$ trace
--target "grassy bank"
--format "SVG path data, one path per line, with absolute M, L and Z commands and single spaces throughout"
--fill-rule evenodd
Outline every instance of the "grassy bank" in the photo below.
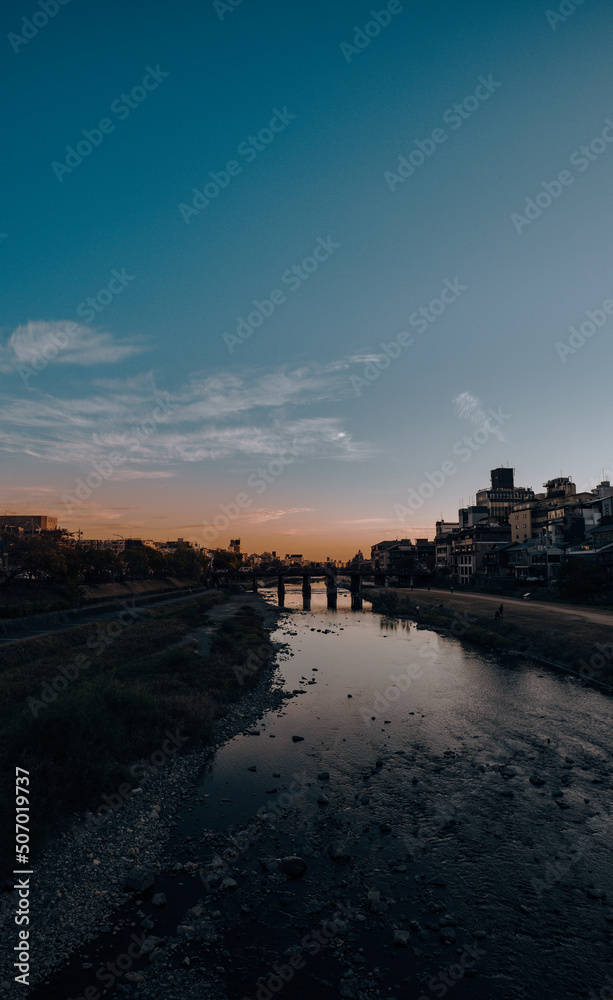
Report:
M 164 592 L 197 587 L 201 585 L 194 579 L 182 579 L 169 577 L 165 579 L 154 579 L 143 581 L 101 584 L 97 586 L 79 585 L 59 585 L 42 584 L 35 581 L 13 580 L 10 586 L 0 587 L 0 619 L 12 619 L 81 607 L 115 597 L 119 599 Z
M 140 613 L 136 619 L 120 618 L 82 626 L 29 642 L 9 644 L 3 648 L 0 688 L 2 726 L 0 740 L 2 818 L 1 863 L 2 873 L 13 867 L 14 777 L 16 765 L 30 771 L 32 851 L 36 856 L 77 813 L 100 805 L 102 793 L 112 793 L 124 782 L 135 788 L 139 781 L 130 772 L 131 764 L 160 750 L 170 732 L 186 737 L 185 748 L 192 750 L 210 741 L 215 718 L 257 680 L 258 670 L 251 669 L 238 681 L 234 667 L 245 662 L 253 648 L 272 649 L 260 615 L 247 606 L 219 626 L 209 653 L 200 657 L 193 643 L 177 644 L 205 622 L 205 611 L 225 598 L 209 594 L 198 601 Z
M 518 653 L 569 671 L 585 680 L 613 687 L 613 628 L 575 618 L 556 617 L 555 624 L 544 626 L 520 617 L 521 609 L 508 610 L 504 618 L 495 620 L 490 609 L 484 614 L 479 614 L 479 606 L 476 601 L 473 610 L 430 602 L 421 598 L 413 599 L 390 590 L 370 590 L 364 592 L 364 598 L 372 603 L 373 610 L 385 614 L 403 614 L 443 634 L 449 634 L 488 652 L 497 653 Z

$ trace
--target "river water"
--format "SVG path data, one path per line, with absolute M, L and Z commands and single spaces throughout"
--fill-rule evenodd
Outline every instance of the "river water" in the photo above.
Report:
M 256 915 L 237 935 L 252 944 L 255 964 L 245 963 L 235 996 L 255 996 L 255 981 L 309 926 L 317 926 L 316 905 L 343 894 L 362 916 L 350 920 L 339 967 L 332 971 L 315 956 L 287 988 L 293 997 L 338 994 L 339 975 L 346 974 L 345 996 L 358 995 L 367 972 L 377 969 L 374 981 L 383 997 L 441 996 L 450 990 L 455 997 L 534 997 L 587 996 L 605 987 L 611 953 L 613 866 L 611 851 L 611 697 L 531 662 L 484 655 L 402 619 L 388 619 L 369 610 L 351 611 L 349 594 L 339 593 L 337 611 L 327 610 L 325 591 L 313 591 L 311 611 L 303 611 L 300 589 L 289 589 L 275 640 L 288 644 L 280 666 L 287 690 L 299 692 L 280 710 L 262 718 L 254 735 L 242 734 L 221 748 L 199 788 L 199 803 L 183 822 L 177 835 L 208 830 L 218 851 L 229 831 L 248 828 L 259 808 L 275 818 L 277 802 L 283 810 L 257 849 L 242 850 L 234 868 L 246 868 L 261 894 L 261 855 L 299 854 L 308 866 L 302 879 L 289 881 L 285 900 L 275 874 L 268 889 L 248 906 Z M 408 930 L 408 948 L 394 935 Z M 476 958 L 464 952 L 477 942 Z M 264 598 L 276 605 L 272 590 Z
M 339 592 L 337 610 L 327 610 L 325 590 L 313 589 L 311 610 L 303 611 L 301 589 L 289 587 L 273 640 L 283 645 L 278 662 L 282 685 L 293 696 L 219 749 L 183 807 L 155 890 L 167 893 L 168 905 L 159 911 L 145 898 L 140 911 L 155 923 L 154 934 L 171 939 L 189 907 L 200 904 L 217 929 L 217 939 L 198 956 L 191 947 L 191 970 L 214 969 L 229 1000 L 269 1000 L 276 994 L 299 1000 L 415 1000 L 450 995 L 458 1000 L 530 1000 L 611 995 L 613 864 L 611 853 L 611 697 L 571 677 L 517 658 L 489 656 L 402 619 L 351 608 L 350 594 Z M 278 866 L 278 858 L 300 857 L 296 878 Z M 117 983 L 112 994 L 157 995 Z M 125 904 L 126 930 L 135 927 L 134 904 Z M 187 975 L 179 964 L 184 945 L 175 951 L 177 977 Z M 276 591 L 261 592 L 276 607 Z M 293 956 L 303 963 L 296 971 L 288 964 Z

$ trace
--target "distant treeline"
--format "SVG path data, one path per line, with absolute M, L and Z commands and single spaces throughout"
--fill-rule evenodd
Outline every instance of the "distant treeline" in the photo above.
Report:
M 15 580 L 26 580 L 57 585 L 76 586 L 80 583 L 95 585 L 106 583 L 173 577 L 199 580 L 208 573 L 209 559 L 205 553 L 187 544 L 181 545 L 173 552 L 164 552 L 144 544 L 130 544 L 120 555 L 107 548 L 100 548 L 90 543 L 77 543 L 64 528 L 35 534 L 15 534 L 5 531 L 0 533 L 0 587 L 10 587 Z

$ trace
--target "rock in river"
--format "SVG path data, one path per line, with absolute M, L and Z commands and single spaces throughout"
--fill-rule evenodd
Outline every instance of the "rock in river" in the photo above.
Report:
M 300 878 L 306 870 L 307 866 L 306 862 L 301 858 L 297 856 L 289 856 L 281 859 L 279 863 L 280 870 L 290 878 Z

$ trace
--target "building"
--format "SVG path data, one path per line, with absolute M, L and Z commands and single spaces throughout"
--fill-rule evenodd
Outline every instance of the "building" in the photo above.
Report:
M 39 531 L 52 531 L 57 529 L 57 517 L 42 515 L 32 515 L 0 514 L 0 529 L 6 530 L 17 529 L 21 529 L 27 534 L 33 534 Z
M 472 527 L 480 521 L 490 516 L 489 508 L 484 505 L 475 505 L 459 509 L 458 513 L 459 521 L 459 529 L 462 530 L 469 527 Z
M 460 530 L 460 522 L 447 522 L 442 520 L 436 522 L 436 537 L 447 535 L 449 533 Z
M 476 498 L 476 507 L 486 507 L 489 516 L 495 518 L 500 525 L 508 525 L 510 512 L 520 504 L 535 499 L 534 491 L 530 488 L 524 487 L 518 487 L 514 485 L 514 469 L 498 468 L 491 471 L 491 488 L 477 491 Z
M 558 578 L 565 549 L 561 546 L 547 544 L 534 539 L 529 539 L 528 541 L 514 544 L 508 548 L 507 553 L 509 570 L 518 582 L 537 582 L 547 583 Z
M 514 510 L 509 514 L 509 524 L 511 528 L 513 542 L 522 543 L 528 539 L 532 538 L 533 529 L 532 524 L 532 505 L 522 505 L 521 507 Z
M 485 554 L 493 549 L 511 541 L 511 528 L 507 525 L 499 525 L 494 517 L 459 532 L 452 537 L 451 566 L 452 574 L 460 584 L 472 583 L 478 575 L 486 576 Z
M 547 492 L 536 496 L 533 500 L 518 505 L 510 512 L 509 517 L 514 542 L 522 542 L 531 538 L 540 539 L 556 524 L 560 530 L 563 526 L 566 533 L 562 539 L 566 542 L 584 537 L 578 520 L 574 526 L 571 523 L 573 519 L 586 520 L 582 512 L 587 504 L 597 506 L 607 500 L 594 499 L 593 493 L 577 493 L 575 486 L 568 477 L 550 480 L 543 484 Z M 562 538 L 558 529 L 557 538 L 560 542 Z M 586 523 L 591 523 L 589 515 Z
M 594 549 L 598 550 L 606 546 L 613 544 L 613 524 L 607 524 L 603 525 L 596 525 L 586 530 L 587 537 Z
M 435 568 L 436 562 L 436 545 L 434 541 L 430 541 L 426 538 L 417 538 L 415 541 L 415 553 L 416 568 L 426 571 L 431 571 Z
M 399 544 L 398 540 L 386 540 L 371 546 L 371 564 L 373 571 L 385 573 L 389 571 L 389 550 L 394 546 Z M 404 539 L 401 544 L 410 545 L 410 540 Z
M 452 559 L 453 542 L 459 531 L 448 532 L 447 534 L 437 534 L 435 541 L 435 567 L 437 571 L 447 571 L 451 567 Z
M 286 554 L 284 562 L 285 562 L 285 565 L 296 566 L 302 566 L 303 562 L 303 554 Z

